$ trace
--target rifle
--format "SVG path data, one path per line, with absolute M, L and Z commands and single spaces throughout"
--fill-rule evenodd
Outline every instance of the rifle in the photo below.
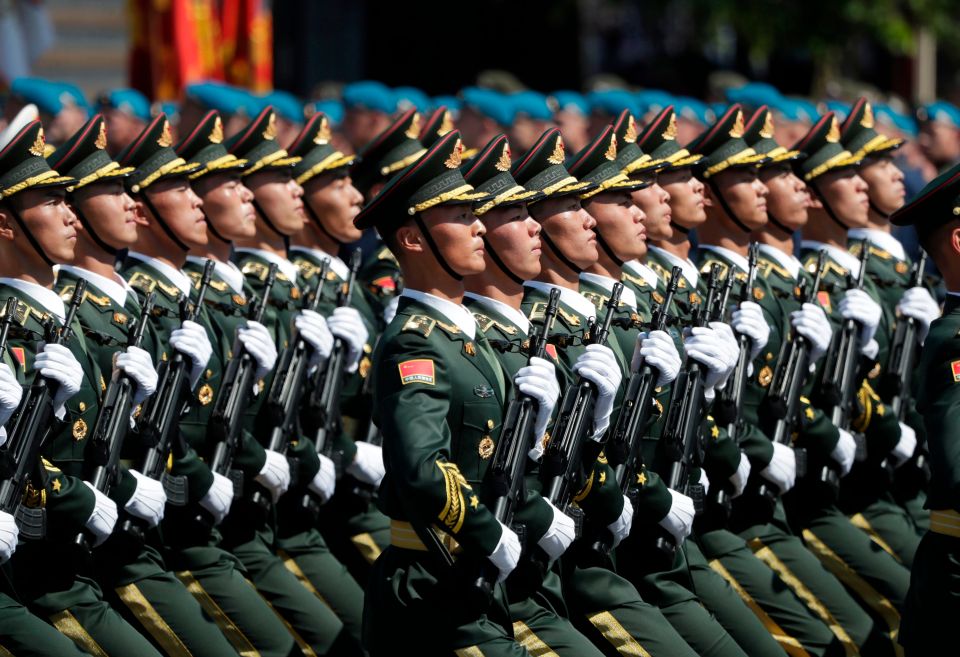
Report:
M 44 473 L 40 461 L 40 449 L 53 424 L 53 400 L 58 384 L 47 379 L 37 372 L 31 384 L 25 389 L 16 413 L 8 422 L 8 440 L 0 450 L 0 466 L 4 475 L 0 487 L 0 509 L 16 517 L 22 539 L 42 539 L 46 532 L 46 521 L 45 510 L 41 508 L 28 508 L 22 505 L 23 498 L 31 482 L 44 482 Z M 62 326 L 56 327 L 52 316 L 46 320 L 44 330 L 44 342 L 52 344 L 65 344 L 73 334 L 72 324 L 84 296 L 86 280 L 77 280 Z M 16 309 L 16 299 L 8 300 L 1 334 L 3 346 L 6 346 L 7 335 Z
M 90 462 L 94 467 L 89 480 L 95 489 L 107 495 L 119 481 L 119 461 L 124 442 L 130 427 L 130 416 L 133 399 L 134 381 L 125 373 L 118 369 L 114 369 L 89 440 Z M 150 291 L 144 302 L 141 315 L 128 338 L 128 347 L 139 347 L 155 303 L 155 293 Z M 88 552 L 92 549 L 86 533 L 81 532 L 75 536 L 74 543 Z
M 573 498 L 582 485 L 582 469 L 591 467 L 603 446 L 603 436 L 592 437 L 591 450 L 587 450 L 585 443 L 592 419 L 597 396 L 595 384 L 581 377 L 576 385 L 568 387 L 563 397 L 552 437 L 542 458 L 540 476 L 546 499 L 572 517 L 578 524 L 578 537 L 582 530 L 582 510 L 572 505 Z M 623 288 L 622 283 L 616 283 L 606 304 L 606 313 L 602 324 L 598 327 L 594 320 L 587 338 L 591 344 L 605 344 Z
M 880 386 L 881 396 L 886 399 L 891 399 L 890 405 L 900 421 L 904 421 L 908 410 L 911 393 L 911 382 L 917 360 L 920 345 L 918 340 L 917 319 L 910 317 L 905 317 L 898 322 L 893 339 L 887 368 Z M 927 258 L 927 253 L 921 249 L 920 258 L 914 263 L 908 288 L 921 286 Z
M 503 426 L 487 475 L 489 496 L 487 506 L 492 509 L 497 520 L 514 530 L 520 539 L 522 546 L 525 536 L 525 526 L 514 523 L 514 511 L 521 502 L 524 489 L 524 473 L 530 447 L 537 436 L 532 436 L 536 418 L 535 401 L 528 395 L 518 392 L 507 407 Z M 555 288 L 551 290 L 541 329 L 530 336 L 527 352 L 529 358 L 544 358 L 549 335 L 559 310 L 560 290 Z M 490 595 L 500 573 L 488 560 L 484 560 L 481 570 L 473 585 Z

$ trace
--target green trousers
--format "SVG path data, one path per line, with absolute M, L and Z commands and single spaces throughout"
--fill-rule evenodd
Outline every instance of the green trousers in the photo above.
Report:
M 389 518 L 377 509 L 373 502 L 357 494 L 354 489 L 360 486 L 353 478 L 346 476 L 337 483 L 337 493 L 321 510 L 321 515 L 317 525 L 327 545 L 338 561 L 344 565 L 357 582 L 365 583 L 369 577 L 372 565 L 390 542 Z
M 25 607 L 6 594 L 0 593 L 0 655 L 21 657 L 78 657 L 89 654 L 49 624 L 27 611 Z
M 861 511 L 851 516 L 853 524 L 867 533 L 881 547 L 908 569 L 912 567 L 915 555 L 923 532 L 907 509 L 899 505 L 889 495 L 869 505 Z
M 953 653 L 956 642 L 954 633 L 960 613 L 960 538 L 928 532 L 922 539 L 917 552 L 904 612 L 899 641 L 904 648 L 908 657 Z

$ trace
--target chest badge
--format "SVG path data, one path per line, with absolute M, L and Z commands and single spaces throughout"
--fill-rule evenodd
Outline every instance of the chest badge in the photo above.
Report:
M 896 263 L 895 267 L 895 271 L 899 274 L 904 274 L 908 272 L 909 268 L 906 262 L 901 261 Z
M 83 439 L 87 434 L 88 430 L 88 425 L 83 419 L 79 419 L 75 421 L 72 427 L 72 435 L 75 441 L 79 441 Z
M 481 439 L 481 440 L 478 446 L 478 452 L 480 457 L 485 460 L 491 458 L 495 449 L 495 444 L 492 438 L 488 434 Z
M 464 346 L 464 350 L 467 355 L 472 356 L 476 356 L 476 349 L 475 345 L 471 342 L 467 342 Z
M 765 293 L 763 289 L 756 286 L 753 291 L 753 295 L 756 300 L 761 300 L 765 297 Z
M 490 387 L 484 384 L 480 384 L 482 385 L 475 386 L 473 390 L 474 395 L 483 399 L 486 399 L 492 397 L 495 391 Z
M 758 382 L 762 387 L 766 387 L 772 382 L 773 376 L 773 371 L 769 365 L 765 365 L 760 371 L 758 375 Z
M 199 389 L 197 395 L 198 399 L 203 406 L 207 405 L 212 402 L 213 398 L 213 391 L 212 387 L 208 384 L 203 384 Z
M 119 312 L 113 312 L 113 322 L 119 325 L 125 325 L 127 322 L 127 316 Z

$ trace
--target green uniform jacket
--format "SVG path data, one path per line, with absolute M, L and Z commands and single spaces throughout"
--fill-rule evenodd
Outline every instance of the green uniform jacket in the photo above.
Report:
M 378 324 L 383 325 L 382 314 L 385 307 L 391 298 L 399 294 L 402 283 L 402 278 L 396 258 L 387 246 L 381 244 L 363 263 L 358 274 L 358 281 L 362 285 L 365 297 L 371 309 L 375 311 Z

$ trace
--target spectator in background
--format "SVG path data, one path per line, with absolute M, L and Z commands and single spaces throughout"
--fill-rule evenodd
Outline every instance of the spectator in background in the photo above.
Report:
M 345 112 L 341 131 L 352 146 L 354 151 L 358 151 L 388 127 L 397 108 L 396 94 L 384 84 L 374 81 L 361 81 L 346 85 L 343 90 L 343 101 Z
M 103 92 L 98 97 L 96 103 L 100 112 L 104 115 L 107 131 L 107 144 L 106 149 L 111 157 L 115 157 L 145 129 L 151 118 L 150 104 L 147 98 L 137 90 L 126 88 L 122 88 Z
M 553 92 L 548 99 L 550 105 L 553 111 L 553 120 L 560 129 L 565 144 L 574 152 L 578 152 L 588 144 L 589 140 L 588 123 L 589 107 L 585 99 L 580 93 L 565 90 Z
M 494 90 L 480 87 L 467 87 L 461 91 L 462 103 L 459 119 L 457 122 L 465 147 L 479 149 L 484 147 L 489 141 L 498 135 L 509 131 L 514 117 L 513 105 L 506 96 Z
M 277 142 L 284 146 L 289 146 L 297 138 L 305 123 L 304 109 L 302 101 L 294 95 L 282 90 L 275 90 L 262 96 L 263 103 L 274 106 L 276 116 Z
M 511 94 L 506 100 L 513 105 L 514 115 L 513 124 L 508 135 L 510 144 L 520 152 L 525 152 L 534 146 L 541 135 L 547 130 L 555 126 L 553 119 L 553 112 L 548 104 L 546 96 L 538 92 L 528 90 Z M 476 144 L 479 149 L 487 144 Z
M 88 117 L 89 108 L 86 100 L 79 88 L 70 83 L 53 81 L 37 78 L 18 78 L 11 83 L 10 97 L 4 108 L 4 115 L 7 121 L 11 120 L 25 105 L 31 103 L 37 106 L 44 128 L 46 143 L 55 147 L 64 142 L 84 125 Z
M 936 101 L 919 107 L 917 111 L 917 117 L 919 121 L 920 131 L 917 140 L 919 146 L 925 155 L 938 171 L 942 171 L 953 164 L 960 160 L 960 110 L 954 105 L 945 101 Z M 928 180 L 935 176 L 931 175 Z

